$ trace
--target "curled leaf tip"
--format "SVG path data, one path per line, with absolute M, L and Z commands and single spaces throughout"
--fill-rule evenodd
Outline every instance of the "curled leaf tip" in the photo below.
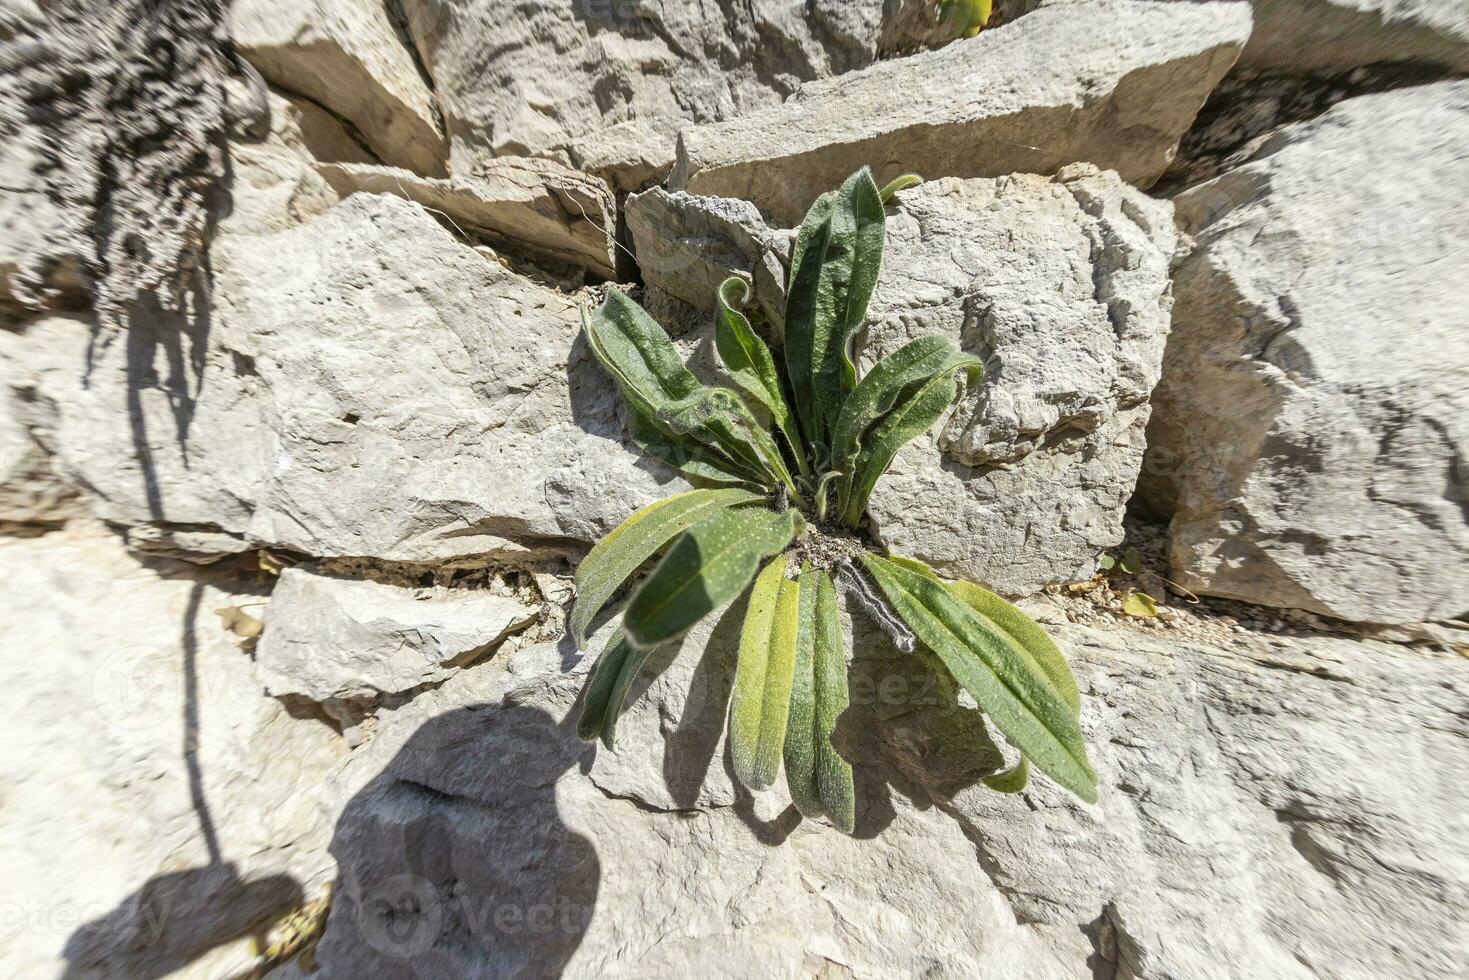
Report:
M 738 275 L 731 275 L 722 282 L 719 288 L 719 297 L 724 304 L 732 308 L 742 307 L 748 304 L 751 298 L 752 288 L 750 283 L 745 277 Z M 735 299 L 731 294 L 731 287 L 738 287 L 740 291 L 739 299 Z
M 894 195 L 903 190 L 922 184 L 924 179 L 916 174 L 903 174 L 884 185 L 880 192 L 880 197 L 883 204 L 887 204 Z

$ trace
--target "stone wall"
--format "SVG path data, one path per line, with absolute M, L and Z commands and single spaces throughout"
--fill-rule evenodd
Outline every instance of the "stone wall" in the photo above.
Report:
M 6 678 L 0 967 L 14 977 L 317 976 L 1139 977 L 1451 977 L 1462 969 L 1469 891 L 1464 621 L 1469 614 L 1469 330 L 1461 271 L 1469 259 L 1469 24 L 1450 1 L 1375 5 L 1355 0 L 1014 0 L 976 37 L 958 40 L 930 2 L 610 2 L 0 0 L 0 667 Z M 733 777 L 723 740 L 740 603 L 652 659 L 631 694 L 616 753 L 576 740 L 577 693 L 591 661 L 563 637 L 575 561 L 634 510 L 688 484 L 635 449 L 619 399 L 582 338 L 579 308 L 628 289 L 664 322 L 698 374 L 717 378 L 710 333 L 715 286 L 731 273 L 749 277 L 752 306 L 778 339 L 795 225 L 816 196 L 865 163 L 881 182 L 911 171 L 926 179 L 889 202 L 885 259 L 864 336 L 864 366 L 913 337 L 939 333 L 984 362 L 984 377 L 880 480 L 868 513 L 876 542 L 1019 599 L 1057 638 L 1077 672 L 1101 799 L 1085 806 L 1041 778 L 1014 797 L 982 787 L 1011 751 L 926 656 L 897 654 L 850 609 L 852 702 L 834 742 L 856 769 L 859 823 L 852 838 L 798 815 L 780 789 L 752 796 Z M 1128 589 L 1153 596 L 1156 618 L 1121 611 Z

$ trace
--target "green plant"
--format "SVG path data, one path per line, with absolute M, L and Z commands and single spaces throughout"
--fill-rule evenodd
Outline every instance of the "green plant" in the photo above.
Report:
M 940 7 L 940 16 L 948 21 L 955 31 L 965 38 L 976 36 L 987 23 L 991 13 L 992 0 L 942 0 Z
M 983 366 L 940 336 L 907 342 L 859 377 L 854 352 L 882 261 L 887 201 L 918 178 L 901 177 L 880 190 L 866 167 L 812 204 L 793 247 L 779 360 L 739 308 L 750 297 L 742 279 L 728 278 L 719 289 L 714 346 L 735 389 L 703 385 L 684 367 L 664 330 L 628 296 L 613 290 L 599 310 L 582 310 L 589 347 L 615 381 L 627 404 L 629 433 L 645 452 L 681 470 L 698 488 L 641 508 L 595 546 L 578 568 L 570 632 L 583 649 L 592 619 L 637 570 L 666 547 L 664 556 L 631 592 L 622 621 L 588 677 L 578 734 L 611 745 L 628 690 L 653 649 L 676 641 L 699 620 L 752 586 L 743 623 L 729 719 L 729 739 L 737 778 L 755 790 L 772 785 L 783 762 L 792 798 L 804 815 L 825 815 L 848 833 L 855 820 L 852 769 L 831 745 L 830 734 L 848 702 L 846 655 L 836 587 L 848 590 L 903 650 L 927 647 L 1022 754 L 1017 767 L 985 779 L 995 789 L 1013 793 L 1025 787 L 1031 763 L 1084 800 L 1096 800 L 1096 785 L 1080 733 L 1077 686 L 1058 648 L 1039 626 L 1006 601 L 970 582 L 942 580 L 920 561 L 873 551 L 862 532 L 869 495 L 900 447 L 930 429 L 956 400 L 956 374 L 975 380 Z

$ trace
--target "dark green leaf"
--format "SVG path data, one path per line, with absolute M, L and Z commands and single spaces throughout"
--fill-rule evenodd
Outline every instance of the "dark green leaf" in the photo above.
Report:
M 880 194 L 866 166 L 850 177 L 838 190 L 819 197 L 804 219 L 793 251 L 788 290 L 785 335 L 786 363 L 798 414 L 808 442 L 829 445 L 827 434 L 838 413 L 845 394 L 857 384 L 850 347 L 862 325 L 880 268 L 885 228 L 885 214 Z
M 737 596 L 748 585 L 761 561 L 782 551 L 804 525 L 795 508 L 779 514 L 755 507 L 719 510 L 685 531 L 631 598 L 625 612 L 623 627 L 633 645 L 648 649 L 675 640 L 706 615 Z
M 852 833 L 855 820 L 855 797 L 852 767 L 837 753 L 830 740 L 838 718 L 848 705 L 847 671 L 836 592 L 827 572 L 801 570 L 796 650 L 784 756 L 788 786 L 794 803 L 805 816 L 827 815 L 843 833 Z
M 924 433 L 948 411 L 955 399 L 954 374 L 963 368 L 972 382 L 983 368 L 979 359 L 960 354 L 949 366 L 904 395 L 892 409 L 870 431 L 862 441 L 862 448 L 857 458 L 851 491 L 846 507 L 845 520 L 850 526 L 857 527 L 873 488 L 899 449 L 910 440 Z
M 768 478 L 763 472 L 756 472 L 737 466 L 722 456 L 694 441 L 669 434 L 629 403 L 627 428 L 629 436 L 642 451 L 684 474 L 694 485 L 763 488 L 767 486 Z
M 587 628 L 597 613 L 631 574 L 676 535 L 716 510 L 760 499 L 757 494 L 738 489 L 696 489 L 660 500 L 641 508 L 597 543 L 578 566 L 575 577 L 577 600 L 570 619 L 569 631 L 579 649 L 585 649 Z
M 796 488 L 772 439 L 732 391 L 701 385 L 683 365 L 665 331 L 641 307 L 619 291 L 612 290 L 600 309 L 583 312 L 583 321 L 590 348 L 616 382 L 631 411 L 630 425 L 636 429 L 638 441 L 657 447 L 660 460 L 676 455 L 671 448 L 700 446 L 706 459 L 690 454 L 702 466 L 711 466 L 739 480 L 754 479 L 764 487 L 785 483 L 790 491 Z M 650 437 L 654 431 L 662 434 L 662 441 Z
M 721 286 L 718 293 L 719 309 L 715 333 L 715 344 L 721 361 L 735 383 L 744 391 L 751 401 L 764 409 L 784 435 L 799 465 L 805 469 L 804 447 L 798 437 L 792 416 L 781 389 L 781 383 L 772 354 L 766 344 L 755 332 L 746 317 L 735 308 L 731 295 L 736 289 L 748 297 L 749 285 L 739 277 L 729 277 Z
M 616 723 L 624 706 L 627 693 L 651 651 L 637 649 L 627 642 L 621 629 L 613 634 L 586 681 L 582 712 L 578 721 L 577 731 L 580 738 L 588 742 L 599 737 L 609 749 L 614 748 Z
M 922 385 L 937 378 L 951 375 L 961 368 L 971 371 L 980 370 L 981 361 L 959 351 L 944 337 L 928 336 L 911 341 L 881 360 L 864 376 L 846 399 L 833 429 L 830 460 L 831 469 L 842 474 L 838 498 L 841 515 L 847 513 L 858 466 L 858 455 L 864 435 L 906 397 L 911 398 Z

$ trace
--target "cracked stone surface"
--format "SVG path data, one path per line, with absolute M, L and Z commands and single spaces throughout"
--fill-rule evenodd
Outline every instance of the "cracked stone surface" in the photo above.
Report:
M 885 4 L 874 0 L 817 0 L 807 3 L 706 4 L 698 3 L 633 4 L 598 0 L 573 4 L 535 0 L 509 5 L 493 0 L 417 0 L 403 5 L 408 32 L 432 81 L 446 121 L 454 174 L 470 172 L 490 156 L 551 156 L 603 177 L 619 190 L 635 190 L 665 175 L 673 161 L 674 140 L 680 125 L 726 118 L 780 102 L 804 81 L 868 64 L 875 58 Z
M 450 975 L 507 975 L 533 966 L 569 977 L 682 975 L 706 970 L 723 977 L 807 976 L 826 968 L 849 976 L 1072 977 L 1096 970 L 1127 977 L 1388 976 L 1452 977 L 1460 958 L 1469 869 L 1457 842 L 1467 828 L 1457 788 L 1469 774 L 1462 673 L 1455 660 L 1358 640 L 1249 640 L 1230 648 L 1052 623 L 1078 673 L 1084 700 L 1082 720 L 1102 784 L 1100 804 L 1083 807 L 1039 776 L 1021 796 L 1000 796 L 976 784 L 1011 751 L 995 747 L 978 712 L 945 688 L 922 659 L 884 648 L 858 619 L 850 708 L 834 738 L 856 767 L 859 817 L 855 840 L 794 814 L 781 788 L 753 799 L 727 775 L 723 731 L 740 610 L 724 611 L 646 669 L 620 726 L 616 753 L 576 742 L 573 729 L 579 679 L 589 663 L 564 644 L 534 646 L 460 676 L 384 720 L 376 740 L 341 766 L 330 781 L 345 797 L 332 845 L 343 879 L 319 956 L 325 977 L 367 976 L 394 969 Z M 412 897 L 414 912 L 389 924 L 381 915 Z
M 1141 490 L 1155 510 L 1172 515 L 1170 557 L 1174 578 L 1193 591 L 1269 605 L 1289 606 L 1362 622 L 1403 623 L 1454 618 L 1469 609 L 1469 469 L 1469 398 L 1461 381 L 1469 367 L 1459 274 L 1469 222 L 1462 189 L 1469 176 L 1469 83 L 1457 82 L 1349 99 L 1313 121 L 1289 127 L 1268 141 L 1249 163 L 1177 197 L 1180 221 L 1198 242 L 1175 276 L 1177 299 Z M 1355 164 L 1365 158 L 1394 175 L 1386 182 Z
M 1042 8 L 998 29 L 941 48 L 804 85 L 783 104 L 725 121 L 682 129 L 669 186 L 695 194 L 750 199 L 773 224 L 796 225 L 813 200 L 864 164 L 872 166 L 880 184 L 906 172 L 931 176 L 990 177 L 1016 172 L 1049 173 L 1078 160 L 1117 170 L 1126 180 L 1144 187 L 1161 175 L 1211 89 L 1231 67 L 1250 31 L 1249 6 L 1237 2 L 1159 3 L 1124 0 L 1091 0 Z
M 38 391 L 56 408 L 54 466 L 85 493 L 91 510 L 124 525 L 221 532 L 236 544 L 210 544 L 208 550 L 237 550 L 246 543 L 272 544 L 317 556 L 360 556 L 402 561 L 506 561 L 576 553 L 644 504 L 685 484 L 623 443 L 621 407 L 609 382 L 580 342 L 576 297 L 530 281 L 459 241 L 418 205 L 393 196 L 356 194 L 307 224 L 268 235 L 224 235 L 214 244 L 215 309 L 211 318 L 180 337 L 173 322 L 135 319 L 127 340 L 93 352 L 91 375 L 84 374 L 89 334 L 79 321 L 52 340 L 49 353 L 72 367 L 44 375 Z
M 242 946 L 257 926 L 321 893 L 334 874 L 324 848 L 332 820 L 315 805 L 321 776 L 346 755 L 341 739 L 319 720 L 292 717 L 279 702 L 262 696 L 257 669 L 214 611 L 234 607 L 257 613 L 263 597 L 249 579 L 172 562 L 139 562 L 111 532 L 81 523 L 37 537 L 0 539 L 0 734 L 8 748 L 0 762 L 5 789 L 0 815 L 0 902 L 17 913 L 0 926 L 0 971 L 11 977 L 160 977 L 191 966 L 190 976 L 237 976 L 249 961 Z
M 272 84 L 315 101 L 352 124 L 381 161 L 428 176 L 443 176 L 447 171 L 448 150 L 432 91 L 421 75 L 410 48 L 402 41 L 383 0 L 232 0 L 229 19 L 230 36 L 237 50 Z
M 448 219 L 460 231 L 521 247 L 535 255 L 584 266 L 602 278 L 613 278 L 616 263 L 614 248 L 616 209 L 612 193 L 602 180 L 547 160 L 502 158 L 484 162 L 473 175 L 441 180 L 422 178 L 402 170 L 368 165 L 319 164 L 317 171 L 344 196 L 357 191 L 397 195 L 416 202 Z
M 501 642 L 537 621 L 541 608 L 520 598 L 483 589 L 417 588 L 323 575 L 301 567 L 284 569 L 272 596 L 256 658 L 266 691 L 273 696 L 301 696 L 319 703 L 373 701 L 385 694 L 401 694 L 449 679 L 463 667 L 491 653 Z

